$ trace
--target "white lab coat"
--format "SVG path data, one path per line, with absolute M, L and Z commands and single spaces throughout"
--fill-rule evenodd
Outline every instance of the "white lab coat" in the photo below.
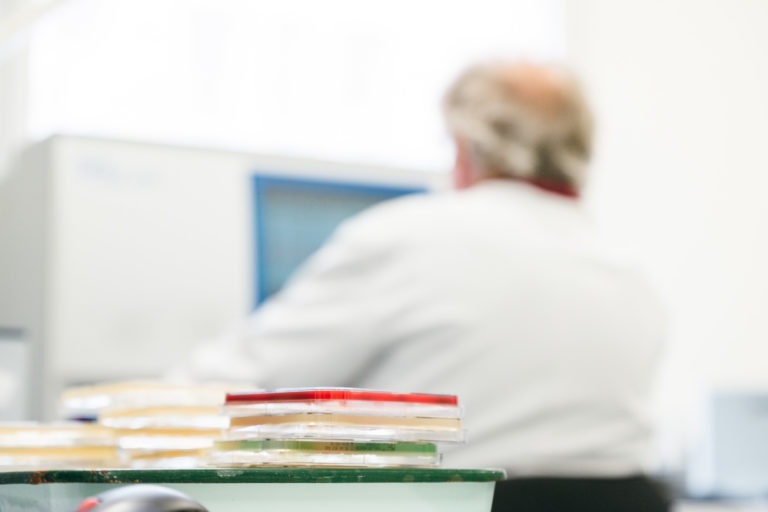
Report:
M 594 235 L 577 202 L 522 183 L 496 180 L 466 190 L 399 199 L 378 206 L 345 223 L 275 298 L 254 314 L 240 330 L 196 351 L 188 371 L 197 378 L 253 379 L 264 387 L 325 386 L 354 386 L 389 390 L 457 394 L 464 406 L 468 443 L 447 452 L 447 466 L 504 468 L 514 475 L 624 475 L 643 471 L 651 436 L 648 408 L 649 390 L 664 338 L 664 316 L 653 293 L 633 267 L 627 265 Z

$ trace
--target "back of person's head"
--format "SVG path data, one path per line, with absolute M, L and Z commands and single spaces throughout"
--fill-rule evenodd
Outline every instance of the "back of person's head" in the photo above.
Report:
M 466 146 L 477 179 L 498 178 L 511 178 L 527 180 L 554 187 L 578 192 L 585 183 L 586 165 L 590 157 L 592 140 L 592 116 L 575 79 L 561 70 L 536 64 L 521 62 L 516 63 L 494 63 L 475 66 L 461 74 L 445 95 L 443 107 L 448 126 L 458 141 Z

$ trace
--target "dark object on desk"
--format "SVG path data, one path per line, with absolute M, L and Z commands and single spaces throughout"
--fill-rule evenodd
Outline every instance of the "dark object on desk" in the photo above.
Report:
M 209 512 L 206 508 L 188 496 L 178 491 L 163 486 L 146 484 L 137 484 L 109 490 L 93 497 L 86 498 L 78 507 L 77 512 Z
M 531 477 L 498 481 L 496 485 L 491 512 L 669 512 L 671 508 L 671 500 L 666 490 L 662 484 L 642 475 L 621 478 Z

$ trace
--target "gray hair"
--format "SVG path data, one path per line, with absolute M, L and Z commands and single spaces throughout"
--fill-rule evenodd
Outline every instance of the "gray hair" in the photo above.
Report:
M 587 164 L 591 151 L 593 126 L 590 111 L 576 82 L 566 75 L 554 70 L 545 70 L 562 85 L 557 89 L 555 108 L 543 108 L 520 91 L 504 72 L 504 66 L 499 64 L 487 64 L 471 68 L 458 77 L 445 95 L 443 109 L 447 124 L 454 135 L 464 140 L 467 145 L 474 165 L 484 178 L 507 177 L 540 181 L 544 183 L 580 190 L 585 181 Z

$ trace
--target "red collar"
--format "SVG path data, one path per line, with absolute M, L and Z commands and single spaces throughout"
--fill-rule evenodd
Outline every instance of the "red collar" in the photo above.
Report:
M 545 191 L 566 197 L 572 199 L 579 199 L 580 195 L 579 190 L 572 186 L 559 183 L 555 183 L 545 180 L 537 179 L 533 179 L 521 180 Z

